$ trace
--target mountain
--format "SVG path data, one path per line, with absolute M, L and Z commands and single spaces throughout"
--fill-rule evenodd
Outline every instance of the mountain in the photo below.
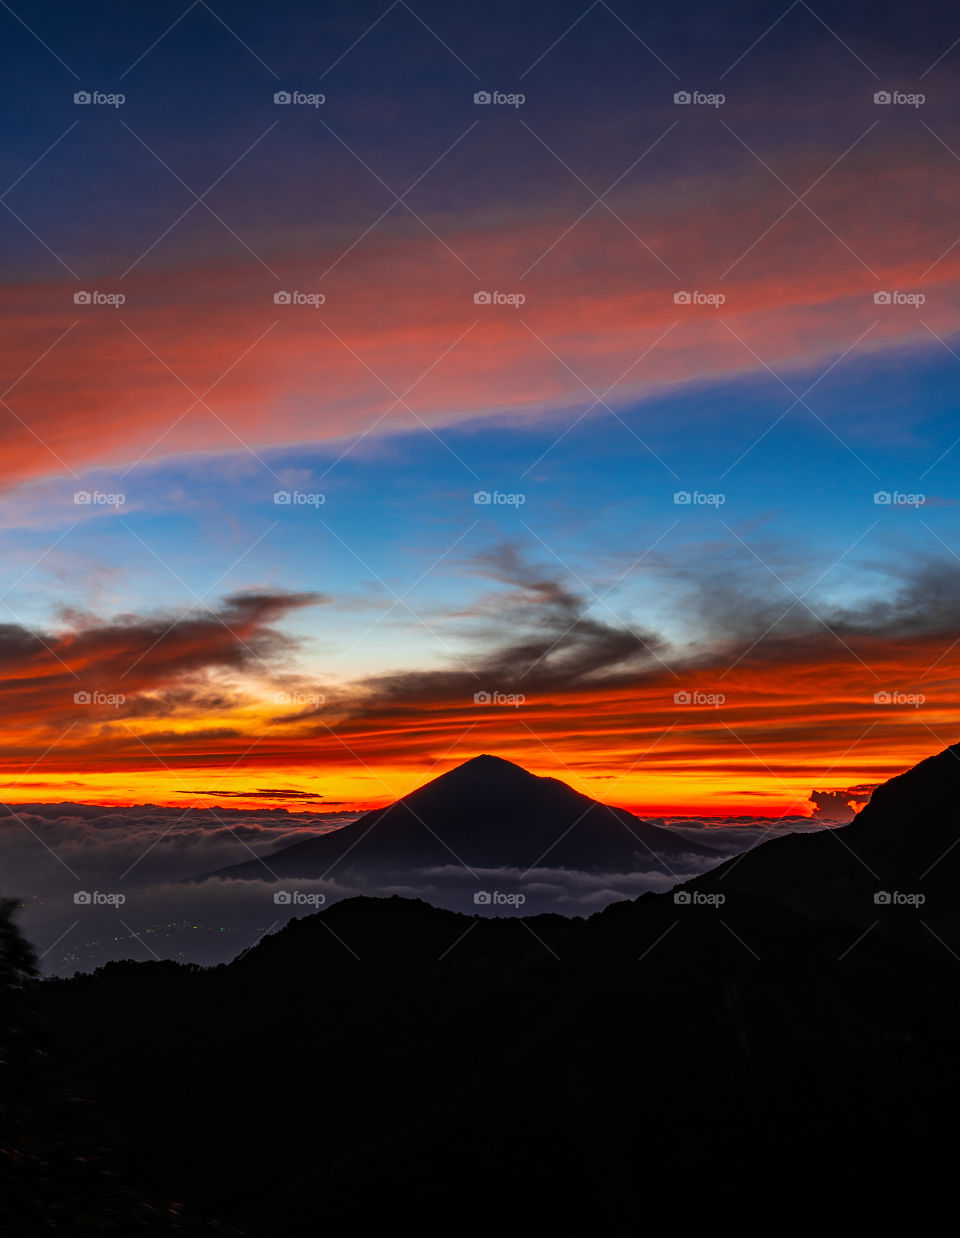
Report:
M 879 787 L 862 813 L 846 827 L 770 841 L 677 890 L 614 903 L 589 918 L 548 915 L 484 918 L 404 898 L 347 898 L 268 935 L 229 964 L 208 968 L 156 961 L 112 963 L 89 975 L 33 983 L 0 1010 L 0 1021 L 37 1042 L 12 1071 L 0 1060 L 0 1175 L 6 1232 L 38 1238 L 71 1212 L 87 1219 L 70 1233 L 214 1234 L 235 1238 L 295 1238 L 316 1225 L 391 1229 L 408 1217 L 423 1236 L 580 1230 L 627 1238 L 667 1205 L 688 1228 L 733 1215 L 769 1229 L 770 1217 L 821 1225 L 825 1200 L 873 1226 L 895 1214 L 906 1225 L 917 1206 L 952 1208 L 955 1150 L 949 1135 L 960 1100 L 960 969 L 948 936 L 960 882 L 960 745 Z M 466 846 L 497 803 L 548 809 L 565 821 L 596 802 L 505 763 L 479 757 L 376 815 L 356 846 L 379 831 L 418 846 L 417 819 L 451 823 Z M 604 809 L 598 834 L 608 844 L 620 815 Z M 493 817 L 492 843 L 511 842 L 505 820 Z M 919 909 L 891 898 L 913 892 L 928 897 Z M 724 893 L 724 903 L 692 896 Z M 15 1083 L 17 1107 L 4 1100 Z
M 876 788 L 869 802 L 848 825 L 815 833 L 787 835 L 761 844 L 685 884 L 690 891 L 742 892 L 763 896 L 809 916 L 844 921 L 856 926 L 877 926 L 890 935 L 905 940 L 930 942 L 936 935 L 953 945 L 960 945 L 960 744 L 956 744 Z
M 479 755 L 389 805 L 328 834 L 289 846 L 263 858 L 226 868 L 205 876 L 258 879 L 270 876 L 301 879 L 385 871 L 404 872 L 436 867 L 515 868 L 523 872 L 535 866 L 593 872 L 654 871 L 670 875 L 686 856 L 702 863 L 719 857 L 714 849 L 688 841 L 638 818 L 626 810 L 610 807 L 579 793 L 560 780 L 532 775 L 516 764 L 491 755 Z
M 804 917 L 766 900 L 733 893 L 722 908 L 676 905 L 671 894 L 648 894 L 586 918 L 465 916 L 410 899 L 351 898 L 289 924 L 228 965 L 205 969 L 157 961 L 113 963 L 93 974 L 37 984 L 28 998 L 47 1037 L 33 1078 L 19 1083 L 65 1102 L 38 1106 L 11 1132 L 21 1153 L 4 1194 L 5 1233 L 37 1235 L 54 1227 L 18 1229 L 20 1199 L 28 1219 L 78 1198 L 103 1230 L 73 1226 L 70 1234 L 179 1234 L 179 1216 L 193 1215 L 224 1236 L 295 1238 L 316 1226 L 392 1230 L 407 1216 L 423 1236 L 579 1231 L 629 1238 L 665 1204 L 699 1227 L 717 1223 L 718 1210 L 769 1227 L 769 1218 L 841 1204 L 873 1222 L 870 1211 L 941 1199 L 954 1189 L 952 1128 L 959 1099 L 960 968 L 938 944 L 909 946 L 872 933 L 851 953 L 847 929 Z M 176 1200 L 146 1231 L 117 1222 L 121 1189 L 137 1200 Z

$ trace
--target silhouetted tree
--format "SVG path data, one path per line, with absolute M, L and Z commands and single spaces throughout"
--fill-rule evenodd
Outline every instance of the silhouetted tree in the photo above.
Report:
M 37 977 L 37 962 L 33 949 L 20 932 L 13 920 L 13 915 L 18 905 L 17 900 L 10 898 L 0 898 L 0 999 L 6 999 L 13 993 L 21 989 L 26 982 Z
M 33 949 L 20 932 L 13 918 L 18 905 L 17 900 L 9 898 L 0 898 L 0 1071 L 5 1075 L 26 1069 L 28 1060 L 36 1054 L 36 1021 L 30 1016 L 23 999 L 24 987 L 37 978 L 37 961 Z M 3 1078 L 4 1092 L 9 1096 L 12 1080 Z

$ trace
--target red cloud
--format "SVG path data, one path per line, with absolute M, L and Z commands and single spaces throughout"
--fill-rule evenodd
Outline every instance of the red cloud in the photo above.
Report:
M 230 451 L 356 435 L 378 419 L 382 428 L 440 426 L 479 416 L 534 416 L 605 398 L 613 404 L 637 399 L 656 387 L 735 376 L 768 364 L 776 370 L 823 366 L 862 337 L 860 350 L 931 342 L 922 320 L 941 335 L 960 327 L 955 290 L 960 249 L 943 255 L 956 238 L 954 205 L 938 189 L 943 154 L 897 154 L 893 169 L 870 144 L 841 163 L 815 190 L 811 216 L 744 152 L 740 176 L 679 182 L 624 193 L 616 210 L 630 230 L 598 208 L 558 241 L 578 212 L 540 204 L 493 222 L 435 220 L 447 245 L 477 272 L 476 279 L 425 230 L 385 220 L 320 281 L 350 241 L 270 254 L 278 282 L 255 263 L 136 268 L 128 278 L 93 281 L 128 298 L 122 307 L 74 306 L 75 283 L 7 285 L 0 294 L 0 322 L 8 344 L 0 438 L 7 478 L 130 462 L 140 457 L 184 451 Z M 923 310 L 874 304 L 874 293 L 907 289 L 925 295 Z M 273 304 L 279 290 L 324 293 L 322 308 Z M 721 307 L 674 304 L 676 292 L 717 291 L 727 298 Z M 473 303 L 477 290 L 523 293 L 521 308 Z M 823 172 L 822 156 L 792 168 L 791 179 L 804 186 Z M 891 244 L 889 202 L 912 226 L 899 226 Z M 677 273 L 673 275 L 635 238 L 639 237 Z

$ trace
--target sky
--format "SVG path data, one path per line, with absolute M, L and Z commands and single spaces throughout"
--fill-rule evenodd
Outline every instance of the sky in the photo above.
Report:
M 381 805 L 478 752 L 493 752 L 647 816 L 794 818 L 812 813 L 811 791 L 859 804 L 867 788 L 957 740 L 960 597 L 959 111 L 960 15 L 952 5 L 491 3 L 197 4 L 3 6 L 0 329 L 0 644 L 4 721 L 0 789 L 4 803 L 277 807 L 336 814 Z

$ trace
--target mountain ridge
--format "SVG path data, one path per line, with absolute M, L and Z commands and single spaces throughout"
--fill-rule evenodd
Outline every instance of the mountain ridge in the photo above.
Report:
M 960 743 L 951 745 L 877 787 L 863 809 L 846 825 L 813 833 L 792 834 L 766 841 L 683 884 L 689 891 L 740 892 L 768 898 L 808 916 L 846 921 L 855 925 L 881 925 L 888 934 L 906 940 L 930 940 L 931 933 L 960 945 Z

